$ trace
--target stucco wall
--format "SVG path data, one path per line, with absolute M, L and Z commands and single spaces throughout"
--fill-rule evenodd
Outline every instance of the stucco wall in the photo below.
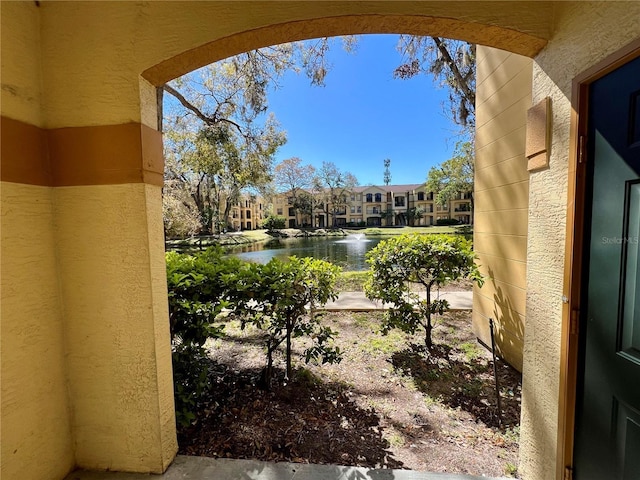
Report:
M 342 33 L 405 32 L 454 36 L 534 55 L 551 38 L 549 46 L 537 56 L 534 70 L 533 102 L 551 96 L 554 126 L 551 167 L 530 177 L 528 227 L 518 223 L 518 232 L 528 231 L 527 280 L 521 471 L 526 480 L 554 478 L 558 392 L 558 374 L 565 225 L 570 82 L 574 75 L 640 34 L 640 3 L 526 2 L 202 2 L 42 2 L 2 3 L 2 115 L 48 129 L 47 137 L 72 139 L 55 157 L 82 172 L 63 187 L 24 185 L 14 179 L 2 192 L 2 381 L 2 474 L 20 471 L 18 478 L 57 478 L 74 463 L 71 445 L 77 445 L 79 464 L 91 467 L 161 471 L 176 451 L 172 420 L 166 303 L 163 269 L 158 180 L 149 180 L 147 169 L 158 176 L 158 164 L 147 163 L 149 151 L 161 144 L 157 135 L 145 145 L 148 133 L 143 127 L 121 150 L 105 156 L 104 149 L 123 146 L 104 143 L 104 131 L 132 132 L 130 124 L 155 126 L 152 86 L 201 64 L 255 47 L 288 40 Z M 10 339 L 34 355 L 32 364 L 12 361 L 22 353 L 3 348 Z M 504 235 L 517 218 L 504 213 L 492 225 L 496 232 Z M 123 157 L 129 158 L 133 181 L 109 167 Z M 39 289 L 51 308 L 39 308 L 33 296 Z M 69 401 L 65 400 L 63 376 L 68 365 Z M 37 320 L 40 336 L 22 328 Z M 41 380 L 20 393 L 25 378 Z M 72 434 L 65 419 L 66 408 L 72 411 Z M 57 436 L 57 443 L 43 442 L 41 434 Z M 43 384 L 54 400 L 41 401 Z M 33 421 L 16 422 L 18 417 L 33 415 Z M 79 127 L 68 131 L 52 131 L 59 127 Z M 20 245 L 28 245 L 28 257 Z M 33 211 L 31 218 L 20 214 Z
M 550 164 L 548 169 L 530 175 L 527 271 L 527 294 L 525 340 L 523 374 L 523 392 L 520 461 L 520 471 L 525 479 L 554 479 L 557 441 L 560 355 L 562 306 L 563 278 L 567 198 L 571 86 L 572 79 L 578 74 L 640 36 L 640 2 L 589 2 L 569 3 L 559 2 L 556 8 L 554 34 L 548 45 L 535 59 L 533 71 L 533 102 L 536 103 L 546 97 L 551 97 L 553 130 Z
M 40 11 L 32 2 L 0 2 L 0 22 L 1 27 L 0 36 L 0 66 L 2 75 L 1 82 L 0 97 L 3 112 L 10 113 L 11 118 L 42 127 L 43 119 L 41 111 L 43 97 L 42 90 L 40 15 Z
M 1 334 L 1 393 L 2 397 L 1 446 L 1 477 L 8 479 L 32 479 L 61 478 L 74 464 L 66 380 L 63 320 L 57 275 L 57 262 L 53 231 L 53 193 L 51 188 L 9 183 L 2 183 L 1 188 L 2 223 L 1 228 L 1 290 L 2 317 Z
M 532 59 L 489 47 L 477 47 L 476 137 L 474 246 L 485 282 L 482 288 L 474 287 L 473 331 L 486 345 L 491 346 L 489 319 L 494 319 L 496 343 L 500 356 L 521 371 L 526 305 L 526 270 L 528 199 L 528 175 L 525 148 L 526 111 L 531 105 Z
M 53 191 L 51 187 L 3 182 L 0 186 L 1 221 L 1 319 L 1 428 L 0 477 L 7 479 L 60 479 L 74 464 L 65 364 L 65 347 L 63 315 L 58 279 L 54 231 Z M 38 125 L 43 121 L 40 112 L 41 97 L 39 13 L 32 3 L 1 2 L 2 111 L 13 117 Z
M 128 59 L 135 59 L 127 34 L 115 40 L 98 35 L 81 41 L 70 31 L 70 43 L 59 45 L 51 32 L 52 18 L 33 2 L 2 2 L 2 297 L 2 478 L 59 479 L 76 465 L 90 468 L 162 472 L 168 465 L 176 451 L 161 203 L 162 147 L 155 114 L 155 89 L 137 75 L 129 78 L 118 72 L 118 61 L 125 72 Z M 135 101 L 119 103 L 117 91 L 85 98 L 75 95 L 73 82 L 107 82 L 110 77 L 122 88 L 122 98 L 135 97 Z M 82 70 L 90 65 L 110 68 L 103 78 L 82 76 Z M 144 123 L 106 124 L 114 110 L 122 118 L 140 120 Z M 69 78 L 64 66 L 77 67 L 78 77 Z M 46 127 L 61 126 L 61 117 L 74 128 L 51 129 Z M 68 3 L 66 13 L 77 11 L 80 4 Z M 91 52 L 105 56 L 87 59 Z M 71 14 L 80 24 L 90 23 Z
M 203 2 L 41 2 L 43 79 L 47 91 L 43 104 L 46 127 L 115 124 L 140 120 L 138 77 L 142 73 L 156 85 L 203 65 L 249 49 L 293 40 L 348 33 L 403 32 L 456 36 L 487 44 L 513 48 L 532 55 L 543 46 L 548 35 L 552 9 L 549 2 L 537 2 L 535 6 L 511 2 L 489 8 L 481 2 L 448 2 L 434 1 L 412 2 L 329 2 L 287 1 L 274 6 L 273 2 L 210 1 Z
M 148 204 L 160 204 L 160 188 L 141 184 L 60 187 L 55 189 L 56 232 L 67 336 L 68 373 L 73 409 L 72 427 L 76 445 L 76 464 L 85 468 L 162 472 L 176 451 L 175 437 L 168 435 L 174 429 L 167 419 L 174 420 L 172 394 L 166 285 L 163 257 L 161 218 L 156 209 L 149 211 Z

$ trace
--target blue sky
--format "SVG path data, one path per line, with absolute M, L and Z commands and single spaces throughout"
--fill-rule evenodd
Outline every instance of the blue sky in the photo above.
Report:
M 326 78 L 324 87 L 314 87 L 304 74 L 287 73 L 279 89 L 271 92 L 268 97 L 270 111 L 275 114 L 283 129 L 287 131 L 288 141 L 277 153 L 277 161 L 292 157 L 300 157 L 304 163 L 319 167 L 323 161 L 332 161 L 340 168 L 355 174 L 361 185 L 383 183 L 383 159 L 391 159 L 392 184 L 423 183 L 430 167 L 450 158 L 453 152 L 458 128 L 444 115 L 442 106 L 448 96 L 445 90 L 437 88 L 431 76 L 421 75 L 408 80 L 393 79 L 393 69 L 399 65 L 401 58 L 396 49 L 398 35 L 360 35 L 356 52 L 346 53 L 337 42 L 329 54 L 331 69 Z

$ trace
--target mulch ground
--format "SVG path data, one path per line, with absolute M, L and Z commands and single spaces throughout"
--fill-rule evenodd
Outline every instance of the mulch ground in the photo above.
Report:
M 521 375 L 502 361 L 497 364 L 502 404 L 501 420 L 498 416 L 491 353 L 477 343 L 471 331 L 470 312 L 450 312 L 434 330 L 435 348 L 428 352 L 420 345 L 421 335 L 410 336 L 394 331 L 384 337 L 379 331 L 381 312 L 338 312 L 326 314 L 323 321 L 339 332 L 336 342 L 344 352 L 342 363 L 310 367 L 299 362 L 294 379 L 285 383 L 283 371 L 279 369 L 270 392 L 257 387 L 265 360 L 259 330 L 240 330 L 234 322 L 228 323 L 226 338 L 212 342 L 210 375 L 215 385 L 211 403 L 200 413 L 196 424 L 179 430 L 180 454 L 217 457 L 392 468 L 497 476 L 516 475 L 519 424 Z M 304 350 L 304 344 L 298 341 L 297 354 Z

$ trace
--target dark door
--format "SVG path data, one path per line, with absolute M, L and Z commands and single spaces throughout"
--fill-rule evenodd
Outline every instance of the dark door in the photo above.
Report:
M 587 218 L 588 239 L 585 250 L 585 272 L 581 329 L 581 365 L 577 396 L 575 458 L 575 478 L 579 480 L 606 480 L 611 479 L 640 480 L 640 138 L 640 57 L 591 84 L 589 99 Z

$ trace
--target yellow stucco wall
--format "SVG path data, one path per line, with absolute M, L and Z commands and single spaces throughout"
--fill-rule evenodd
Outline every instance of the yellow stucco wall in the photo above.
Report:
M 474 246 L 485 282 L 482 288 L 474 288 L 473 328 L 478 338 L 487 345 L 491 345 L 489 319 L 494 319 L 496 343 L 500 356 L 521 371 L 525 318 L 526 294 L 526 269 L 528 205 L 528 174 L 525 153 L 525 135 L 526 111 L 531 105 L 532 73 L 532 59 L 489 47 L 477 47 L 476 137 L 475 189 L 474 198 L 475 217 L 474 232 Z
M 1 457 L 0 476 L 4 479 L 60 479 L 74 464 L 65 363 L 64 321 L 57 276 L 58 262 L 53 231 L 53 188 L 7 183 L 2 183 L 1 188 L 1 311 L 1 425 Z
M 55 189 L 56 234 L 67 337 L 67 368 L 73 409 L 72 426 L 75 440 L 77 465 L 88 468 L 161 472 L 175 451 L 175 437 L 171 440 L 161 427 L 173 418 L 171 378 L 166 282 L 162 259 L 163 251 L 161 217 L 155 208 L 149 211 L 148 205 L 160 204 L 160 188 L 139 184 L 63 187 Z M 165 345 L 165 349 L 157 350 L 157 345 Z
M 159 473 L 167 467 L 176 451 L 160 186 L 156 186 L 157 154 L 152 145 L 161 139 L 138 127 L 138 142 L 119 146 L 116 136 L 108 147 L 115 157 L 105 158 L 105 130 L 90 131 L 88 124 L 112 129 L 107 131 L 137 139 L 135 124 L 109 125 L 109 104 L 119 104 L 115 92 L 75 102 L 72 81 L 57 65 L 50 64 L 51 21 L 34 2 L 2 2 L 2 115 L 5 128 L 11 118 L 25 123 L 12 124 L 12 135 L 21 134 L 20 140 L 3 136 L 2 174 L 12 179 L 2 182 L 2 478 L 59 479 L 75 466 Z M 155 88 L 138 76 L 127 81 L 137 100 L 124 106 L 127 116 L 156 129 Z M 88 53 L 96 46 L 81 41 L 54 55 L 82 67 L 81 52 Z M 35 129 L 31 127 L 64 126 L 56 120 L 60 115 L 82 131 Z M 82 140 L 82 146 L 72 152 L 59 148 L 67 140 Z M 49 107 L 58 94 L 66 100 L 60 113 Z M 47 174 L 33 176 L 28 169 L 35 167 L 46 168 Z M 93 185 L 91 176 L 99 174 L 106 185 Z M 118 178 L 137 178 L 136 183 L 121 183 Z M 26 148 L 31 140 L 38 141 L 38 148 Z M 29 159 L 20 159 L 20 151 L 29 151 Z M 106 41 L 104 48 L 114 50 L 114 42 Z M 122 81 L 115 64 L 112 76 Z M 105 65 L 95 59 L 85 65 Z M 67 187 L 53 188 L 54 184 L 71 184 Z
M 533 104 L 550 96 L 553 126 L 550 164 L 549 168 L 531 174 L 529 186 L 529 216 L 527 253 L 527 295 L 523 374 L 523 392 L 520 461 L 520 471 L 525 479 L 546 479 L 555 478 L 558 416 L 560 353 L 563 295 L 568 295 L 563 286 L 563 278 L 567 200 L 568 168 L 571 108 L 571 84 L 574 77 L 610 54 L 640 37 L 640 2 L 558 2 L 554 23 L 554 35 L 548 45 L 535 59 L 533 71 Z
M 43 81 L 48 94 L 44 96 L 43 110 L 47 127 L 107 124 L 140 121 L 138 78 L 142 72 L 157 85 L 194 68 L 248 49 L 291 40 L 348 33 L 397 32 L 444 34 L 468 38 L 479 42 L 517 49 L 533 54 L 543 46 L 550 33 L 551 8 L 549 2 L 538 2 L 535 8 L 523 8 L 516 2 L 505 3 L 499 8 L 488 8 L 481 2 L 343 2 L 339 1 L 317 2 L 294 1 L 280 3 L 276 8 L 272 2 L 210 2 L 101 2 L 99 6 L 92 2 L 40 2 Z
M 1 323 L 0 338 L 1 366 L 0 477 L 4 479 L 59 479 L 75 465 L 71 430 L 65 361 L 64 317 L 59 288 L 54 228 L 54 193 L 51 187 L 2 182 L 0 186 L 0 253 Z M 3 112 L 11 112 L 13 117 L 36 125 L 43 123 L 40 108 L 42 98 L 40 67 L 40 35 L 38 10 L 31 4 L 3 1 L 0 5 L 1 26 L 1 103 Z
M 41 109 L 43 96 L 42 89 L 40 13 L 33 3 L 25 2 L 0 2 L 0 61 L 1 77 L 0 102 L 3 112 L 11 112 L 11 117 L 18 120 L 38 126 L 43 126 L 43 117 Z
M 533 56 L 533 102 L 551 96 L 554 126 L 550 168 L 530 176 L 528 225 L 519 212 L 505 212 L 491 222 L 492 233 L 507 236 L 514 227 L 519 238 L 528 233 L 526 315 L 521 460 L 520 471 L 527 480 L 554 479 L 557 427 L 559 349 L 565 228 L 570 81 L 573 76 L 640 34 L 640 3 L 636 2 L 360 2 L 39 2 L 2 2 L 2 115 L 44 128 L 120 126 L 135 122 L 154 127 L 153 86 L 203 64 L 245 50 L 278 42 L 331 34 L 401 32 L 455 36 Z M 39 480 L 59 477 L 75 463 L 93 468 L 150 471 L 162 471 L 175 452 L 160 211 L 159 186 L 114 181 L 109 185 L 80 184 L 55 188 L 3 183 L 2 199 L 2 474 L 21 471 L 19 478 Z M 5 336 L 34 355 L 32 363 L 13 363 L 14 350 L 5 350 Z M 15 391 L 26 378 L 43 378 L 51 390 L 43 392 L 41 385 L 29 385 L 22 398 Z M 51 308 L 30 309 L 34 286 L 43 291 Z M 33 228 L 38 234 L 26 252 L 20 240 Z M 42 336 L 32 336 L 21 326 L 37 320 Z M 521 251 L 521 242 L 504 243 L 504 252 Z M 508 252 L 509 265 L 523 264 L 521 257 Z M 491 256 L 490 243 L 479 237 L 480 246 Z M 518 284 L 508 290 L 519 305 Z M 18 424 L 17 417 L 31 414 L 34 419 Z M 517 191 L 501 190 L 509 198 L 517 196 Z M 519 139 L 504 147 L 518 149 Z M 481 226 L 489 215 L 479 211 Z M 12 278 L 36 280 L 13 284 Z M 518 175 L 504 180 L 520 182 Z M 33 211 L 33 217 L 18 214 Z

